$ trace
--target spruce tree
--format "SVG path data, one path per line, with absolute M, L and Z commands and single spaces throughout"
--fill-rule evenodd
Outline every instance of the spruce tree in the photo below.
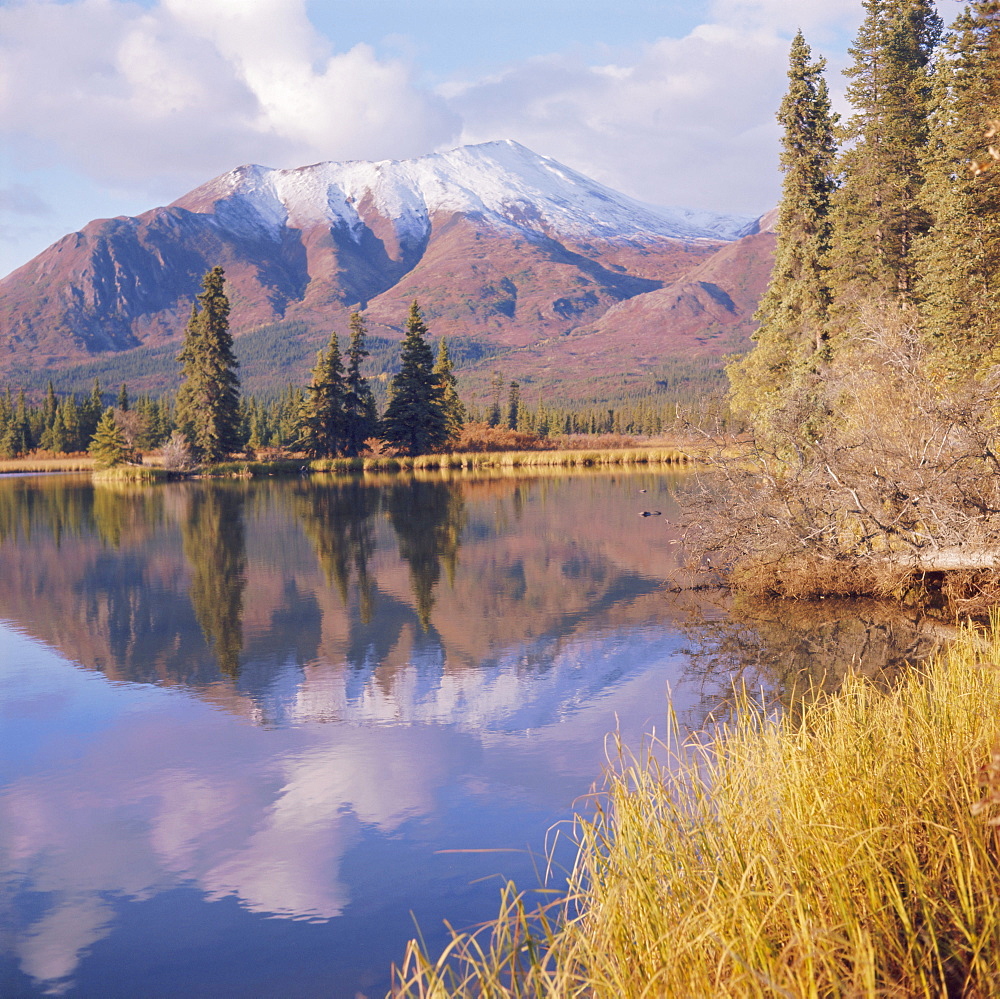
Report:
M 367 330 L 365 319 L 360 313 L 354 312 L 350 318 L 350 344 L 348 350 L 345 383 L 344 409 L 345 413 L 344 454 L 353 457 L 361 453 L 366 440 L 376 435 L 378 426 L 377 408 L 371 386 L 361 372 L 361 365 L 369 353 L 366 346 Z
M 498 371 L 495 372 L 491 381 L 492 402 L 487 421 L 489 427 L 498 427 L 502 418 L 502 397 L 505 384 L 505 379 L 502 373 Z
M 731 405 L 735 411 L 757 417 L 765 424 L 788 400 L 805 374 L 822 360 L 828 334 L 826 323 L 830 294 L 827 260 L 830 240 L 830 200 L 834 189 L 833 168 L 835 149 L 833 131 L 835 121 L 823 72 L 826 60 L 813 61 L 810 49 L 800 31 L 792 42 L 789 58 L 788 88 L 776 116 L 783 129 L 780 165 L 784 175 L 781 201 L 778 208 L 776 253 L 770 283 L 755 316 L 759 324 L 753 350 L 729 368 Z
M 520 384 L 516 381 L 511 381 L 509 387 L 507 406 L 506 426 L 512 430 L 518 430 L 520 411 Z
M 84 449 L 87 443 L 82 437 L 79 415 L 79 409 L 74 396 L 68 395 L 61 407 L 65 437 L 65 446 L 64 450 L 68 453 L 78 452 Z
M 860 300 L 884 296 L 909 298 L 914 286 L 913 242 L 929 228 L 929 217 L 919 198 L 922 181 L 921 153 L 927 141 L 930 92 L 929 64 L 941 32 L 941 22 L 931 0 L 863 0 L 867 16 L 850 51 L 855 63 L 844 72 L 851 81 L 846 94 L 855 111 L 840 134 L 847 145 L 839 164 L 844 180 L 834 196 L 834 231 L 832 261 L 838 301 L 849 309 Z
M 56 453 L 65 453 L 71 450 L 63 418 L 63 411 L 61 407 L 56 409 L 56 412 L 50 432 L 49 445 L 50 450 Z
M 79 430 L 81 447 L 86 447 L 96 431 L 97 426 L 102 417 L 105 408 L 102 399 L 102 392 L 99 379 L 95 378 L 91 393 L 78 408 Z
M 434 371 L 442 391 L 442 400 L 449 445 L 456 442 L 467 419 L 467 413 L 457 391 L 457 379 L 453 371 L 453 367 L 447 347 L 446 340 L 442 337 L 439 342 L 438 353 Z
M 926 328 L 947 355 L 951 368 L 982 367 L 1000 362 L 1000 174 L 993 170 L 976 176 L 970 165 L 986 159 L 988 122 L 1000 113 L 1000 5 L 994 0 L 978 0 L 967 7 L 952 26 L 935 69 L 934 103 L 930 121 L 931 135 L 924 161 L 926 179 L 921 199 L 933 222 L 916 250 L 921 269 L 917 287 L 919 306 Z
M 0 453 L 8 457 L 21 457 L 29 453 L 34 447 L 24 391 L 23 388 L 19 393 L 17 408 L 11 414 L 7 421 L 7 425 L 0 443 Z
M 300 427 L 300 442 L 309 456 L 316 458 L 334 457 L 342 453 L 344 447 L 346 426 L 344 372 L 337 334 L 333 332 L 327 350 L 319 350 L 308 391 L 308 397 L 303 406 Z
M 110 406 L 105 411 L 99 422 L 89 448 L 89 452 L 94 459 L 97 468 L 109 468 L 132 461 L 133 453 L 121 429 L 115 419 L 114 411 Z
M 391 398 L 382 422 L 382 437 L 409 455 L 429 454 L 441 448 L 449 438 L 443 403 L 443 393 L 434 369 L 434 357 L 427 341 L 428 329 L 424 322 L 418 303 L 414 301 L 411 307 L 401 348 L 401 370 L 391 381 Z
M 178 427 L 187 438 L 197 458 L 203 461 L 216 461 L 239 447 L 239 381 L 235 370 L 238 364 L 234 354 L 232 336 L 229 329 L 229 302 L 224 290 L 224 273 L 222 267 L 215 267 L 205 275 L 202 282 L 203 290 L 198 296 L 188 323 L 183 347 L 177 358 L 183 366 L 183 382 L 177 394 L 176 419 Z

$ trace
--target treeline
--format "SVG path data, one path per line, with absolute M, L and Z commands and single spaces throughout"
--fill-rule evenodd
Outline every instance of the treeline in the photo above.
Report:
M 944 380 L 986 374 L 1000 361 L 1000 175 L 985 168 L 996 158 L 997 117 L 1000 113 L 1000 3 L 984 0 L 969 4 L 946 33 L 932 0 L 865 0 L 867 15 L 853 46 L 847 95 L 856 112 L 842 124 L 831 111 L 822 58 L 816 61 L 800 32 L 791 46 L 788 89 L 777 116 L 784 129 L 781 163 L 785 178 L 777 225 L 776 259 L 771 282 L 759 309 L 755 349 L 729 369 L 732 405 L 762 430 L 779 423 L 790 410 L 806 435 L 819 431 L 835 410 L 822 387 L 852 365 L 851 356 L 870 339 L 869 326 L 896 321 L 901 312 L 924 339 Z
M 493 380 L 494 401 L 488 411 L 467 410 L 460 398 L 447 343 L 441 339 L 435 359 L 428 343 L 429 332 L 416 301 L 411 308 L 400 350 L 399 371 L 391 378 L 387 402 L 380 415 L 373 386 L 362 371 L 368 352 L 366 323 L 360 314 L 351 315 L 349 342 L 344 356 L 336 332 L 318 356 L 308 386 L 289 386 L 280 396 L 261 399 L 241 394 L 221 267 L 206 274 L 177 359 L 182 367 L 182 384 L 175 397 L 130 396 L 124 382 L 116 397 L 106 395 L 97 379 L 90 394 L 81 399 L 72 393 L 59 398 L 50 381 L 42 403 L 31 405 L 22 391 L 0 397 L 0 457 L 19 457 L 37 450 L 58 454 L 89 450 L 103 466 L 135 460 L 141 452 L 160 449 L 168 466 L 179 470 L 236 453 L 293 450 L 314 458 L 353 457 L 373 448 L 411 455 L 453 449 L 460 444 L 464 425 L 475 422 L 543 437 L 559 434 L 651 435 L 661 432 L 677 418 L 676 406 L 643 403 L 620 409 L 596 407 L 582 412 L 540 405 L 531 409 L 522 404 L 519 384 L 498 373 Z
M 1000 410 L 1000 170 L 1000 2 L 985 0 L 969 3 L 946 32 L 931 0 L 864 0 L 866 16 L 853 46 L 847 94 L 855 112 L 842 124 L 832 113 L 823 68 L 799 33 L 791 46 L 788 90 L 781 105 L 783 186 L 774 270 L 760 309 L 754 350 L 730 367 L 730 403 L 755 434 L 757 463 L 752 469 L 728 467 L 728 488 L 705 494 L 690 541 L 746 591 L 787 595 L 939 593 L 945 601 L 968 609 L 1000 600 L 995 568 L 1000 562 Z

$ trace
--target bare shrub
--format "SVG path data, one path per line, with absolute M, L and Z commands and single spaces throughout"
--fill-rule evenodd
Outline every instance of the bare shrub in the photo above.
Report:
M 836 361 L 806 391 L 814 393 L 799 411 L 791 404 L 767 437 L 754 439 L 744 460 L 716 459 L 714 476 L 704 476 L 688 494 L 688 548 L 701 562 L 726 572 L 736 587 L 749 593 L 800 596 L 898 593 L 914 582 L 946 582 L 949 597 L 969 609 L 998 591 L 991 570 L 1000 565 L 1000 461 L 995 450 L 997 377 L 954 379 L 916 328 L 913 315 L 894 307 L 869 310 Z M 816 428 L 803 432 L 804 413 L 817 410 L 827 413 Z
M 135 410 L 124 410 L 120 408 L 115 408 L 114 413 L 115 421 L 127 443 L 132 449 L 137 449 L 137 442 L 144 437 L 148 429 L 148 421 L 143 414 Z
M 398 457 L 401 453 L 400 449 L 377 437 L 371 437 L 364 440 L 362 454 L 363 456 L 382 457 Z
M 185 472 L 192 471 L 196 466 L 189 443 L 182 432 L 175 430 L 167 441 L 161 446 L 162 465 L 165 470 L 172 472 Z

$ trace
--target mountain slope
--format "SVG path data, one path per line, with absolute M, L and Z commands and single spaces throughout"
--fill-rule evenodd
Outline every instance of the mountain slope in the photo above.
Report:
M 218 264 L 225 268 L 235 335 L 284 320 L 311 340 L 343 327 L 350 310 L 365 309 L 375 332 L 394 338 L 413 298 L 420 300 L 435 335 L 459 335 L 515 352 L 583 333 L 598 340 L 606 335 L 601 319 L 627 304 L 670 289 L 678 304 L 713 322 L 723 322 L 731 305 L 741 322 L 755 302 L 725 301 L 687 279 L 722 249 L 742 246 L 755 225 L 748 219 L 647 206 L 512 142 L 492 142 L 405 161 L 322 163 L 287 171 L 244 165 L 203 185 L 169 205 L 132 218 L 98 220 L 64 238 L 0 282 L 0 376 L 31 369 L 59 369 L 105 353 L 172 345 L 180 338 L 203 272 Z M 748 300 L 761 292 L 755 277 Z

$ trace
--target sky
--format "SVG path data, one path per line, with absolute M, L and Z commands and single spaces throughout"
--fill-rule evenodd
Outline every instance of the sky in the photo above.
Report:
M 776 203 L 779 194 L 777 105 L 785 88 L 788 44 L 800 27 L 816 55 L 826 56 L 834 101 L 841 100 L 847 48 L 863 16 L 859 0 L 263 0 L 0 0 L 0 276 L 26 262 L 57 239 L 96 218 L 132 215 L 176 199 L 199 184 L 246 162 L 287 169 L 325 160 L 410 158 L 468 143 L 511 138 L 633 197 L 655 204 L 758 216 Z

